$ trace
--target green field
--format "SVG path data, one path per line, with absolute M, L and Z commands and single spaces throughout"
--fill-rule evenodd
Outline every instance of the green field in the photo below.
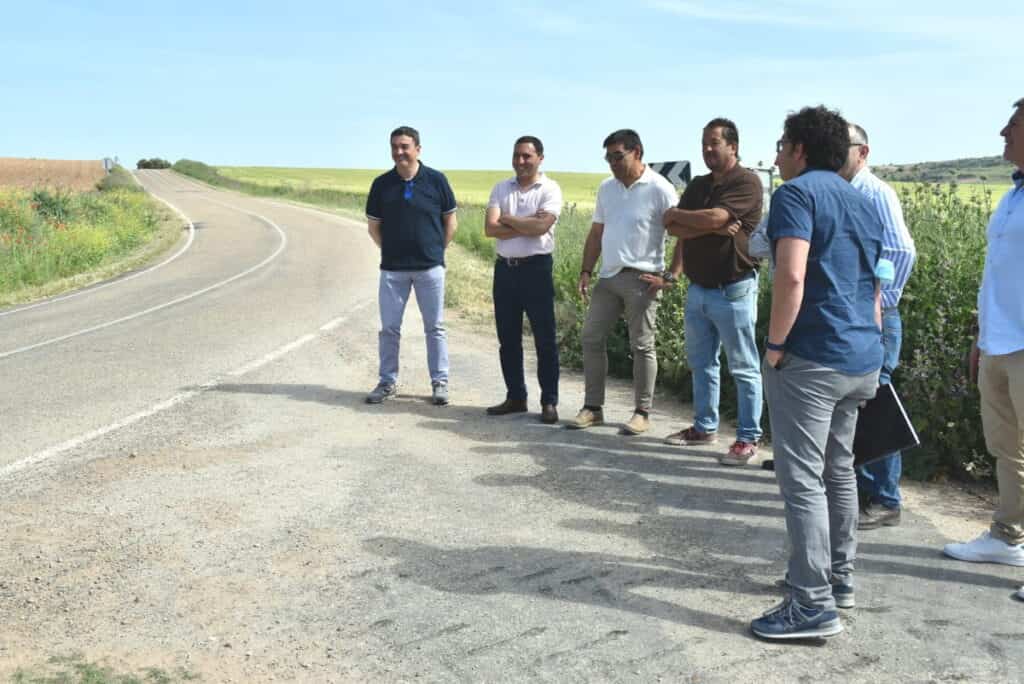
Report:
M 301 190 L 326 189 L 359 194 L 365 194 L 374 178 L 385 170 L 263 167 L 243 167 L 217 166 L 221 175 L 243 182 L 270 187 L 288 185 Z M 491 190 L 496 183 L 513 175 L 511 169 L 505 171 L 482 171 L 444 170 L 460 204 L 485 205 Z M 597 187 L 607 174 L 564 172 L 551 171 L 549 175 L 561 185 L 565 202 L 575 204 L 582 209 L 589 209 L 593 207 Z

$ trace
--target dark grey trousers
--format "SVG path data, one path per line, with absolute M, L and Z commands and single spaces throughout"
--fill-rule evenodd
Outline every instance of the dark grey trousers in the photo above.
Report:
M 856 548 L 855 530 L 859 513 L 852 447 L 859 403 L 873 397 L 877 388 L 879 371 L 860 376 L 847 375 L 788 353 L 777 370 L 764 362 L 762 372 L 770 418 L 776 475 L 784 502 L 791 553 L 788 568 L 788 580 L 799 603 L 807 607 L 835 610 L 832 583 L 851 585 Z

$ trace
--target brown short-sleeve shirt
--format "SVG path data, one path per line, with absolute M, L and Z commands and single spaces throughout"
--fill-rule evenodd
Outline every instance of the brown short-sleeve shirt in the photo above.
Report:
M 762 184 L 756 173 L 737 165 L 716 185 L 711 174 L 699 176 L 688 185 L 681 198 L 678 207 L 685 210 L 699 210 L 717 208 L 725 209 L 733 219 L 741 221 L 741 227 L 735 236 L 707 235 L 685 240 L 683 244 L 683 259 L 684 273 L 690 281 L 704 287 L 717 287 L 740 280 L 758 267 L 758 261 L 749 256 L 748 247 L 749 239 L 761 218 L 763 202 Z

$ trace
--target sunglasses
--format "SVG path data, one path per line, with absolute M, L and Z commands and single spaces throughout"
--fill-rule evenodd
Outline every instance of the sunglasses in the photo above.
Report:
M 604 157 L 605 161 L 609 163 L 613 163 L 621 161 L 632 151 L 629 150 L 625 151 L 621 151 L 613 153 L 606 153 Z
M 403 196 L 405 200 L 411 200 L 413 196 L 414 180 L 408 180 L 404 182 L 404 187 Z

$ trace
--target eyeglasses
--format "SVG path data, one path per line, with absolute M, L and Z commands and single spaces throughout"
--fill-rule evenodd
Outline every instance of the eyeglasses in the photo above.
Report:
M 849 145 L 851 147 L 858 147 L 866 145 L 868 143 L 860 142 L 850 142 Z
M 787 141 L 783 139 L 779 139 L 776 144 L 776 152 L 778 153 L 782 153 L 784 148 L 784 145 L 789 141 Z
M 414 180 L 408 180 L 403 182 L 405 183 L 404 189 L 403 196 L 405 200 L 411 200 L 413 196 Z
M 628 150 L 626 151 L 620 151 L 613 153 L 606 153 L 604 157 L 605 161 L 609 163 L 613 163 L 622 161 L 632 150 Z

